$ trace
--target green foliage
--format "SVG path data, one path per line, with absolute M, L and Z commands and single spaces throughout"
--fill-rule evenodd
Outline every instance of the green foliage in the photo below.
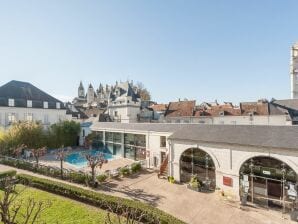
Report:
M 131 166 L 131 172 L 134 173 L 135 173 L 141 170 L 142 168 L 140 163 L 133 163 Z
M 173 176 L 169 176 L 168 179 L 169 182 L 171 183 L 175 183 L 175 180 Z
M 9 177 L 14 177 L 16 175 L 16 171 L 14 170 L 7 170 L 9 171 L 1 172 L 0 175 L 0 179 L 3 179 Z
M 0 154 L 9 155 L 13 155 L 15 149 L 23 145 L 30 149 L 37 149 L 45 147 L 54 148 L 58 148 L 62 145 L 67 146 L 72 146 L 76 145 L 77 141 L 77 137 L 80 131 L 80 124 L 73 121 L 64 121 L 53 125 L 48 129 L 44 129 L 40 123 L 34 122 L 21 122 L 15 123 L 6 131 L 0 129 Z
M 102 183 L 103 182 L 108 178 L 108 176 L 104 174 L 100 174 L 102 175 L 98 175 L 96 178 L 98 181 Z
M 20 181 L 22 183 L 26 185 L 30 184 L 30 186 L 69 198 L 98 207 L 104 209 L 112 208 L 113 212 L 119 214 L 123 214 L 123 211 L 119 207 L 119 202 L 122 206 L 123 210 L 127 209 L 136 210 L 138 214 L 146 213 L 141 221 L 144 223 L 161 224 L 182 224 L 185 223 L 176 218 L 158 209 L 146 204 L 139 201 L 134 201 L 105 194 L 88 190 L 58 182 L 53 181 L 48 179 L 44 179 L 24 174 L 20 174 L 16 176 Z
M 130 173 L 130 169 L 128 167 L 124 167 L 120 169 L 120 174 L 123 176 L 128 176 Z
M 40 148 L 45 146 L 47 141 L 46 139 L 47 137 L 46 132 L 43 128 L 41 124 L 36 122 L 17 122 L 19 123 L 15 123 L 6 131 L 0 131 L 0 153 L 3 154 L 8 154 L 12 155 L 14 150 L 15 149 L 21 145 L 25 145 L 27 147 L 31 149 L 36 148 Z
M 51 205 L 46 211 L 42 213 L 38 223 L 40 224 L 44 223 L 51 224 L 97 224 L 104 223 L 106 215 L 106 211 L 97 208 L 93 206 L 86 205 L 76 201 L 37 189 L 36 188 L 26 187 L 22 185 L 17 185 L 17 191 L 22 192 L 18 197 L 18 201 L 26 202 L 30 199 L 35 199 L 33 200 L 38 201 L 47 202 L 50 198 Z M 23 217 L 19 214 L 16 221 L 19 224 Z M 23 207 L 20 212 L 25 213 L 27 208 Z M 116 222 L 116 217 L 112 214 L 112 220 Z M 0 189 L 0 195 L 2 193 Z
M 192 188 L 197 189 L 199 189 L 201 186 L 201 184 L 198 179 L 197 176 L 192 176 L 190 181 L 189 184 Z
M 58 148 L 62 146 L 60 145 L 64 145 L 65 147 L 70 146 L 75 146 L 77 143 L 77 136 L 79 135 L 80 131 L 80 124 L 76 122 L 72 121 L 63 121 L 52 125 L 51 126 L 48 131 L 48 140 L 47 145 L 52 148 Z

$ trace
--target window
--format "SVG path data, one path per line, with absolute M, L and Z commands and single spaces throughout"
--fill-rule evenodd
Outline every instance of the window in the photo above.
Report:
M 44 101 L 46 102 L 43 102 L 43 108 L 47 109 L 48 107 L 48 102 Z
M 114 111 L 114 116 L 117 117 L 118 117 L 118 111 Z
M 60 109 L 60 103 L 58 101 L 56 104 L 56 109 Z
M 8 120 L 9 124 L 16 122 L 16 114 L 14 113 L 9 113 L 8 116 Z
M 160 136 L 160 147 L 164 148 L 165 146 L 166 148 L 166 136 Z
M 28 121 L 32 122 L 33 120 L 33 114 L 31 113 L 27 113 L 26 116 L 26 121 Z
M 8 106 L 10 107 L 14 107 L 15 106 L 14 103 L 14 99 L 8 99 Z
M 32 101 L 31 100 L 27 100 L 27 107 L 30 107 L 31 109 L 32 105 Z
M 44 124 L 48 124 L 49 122 L 49 118 L 47 114 L 45 114 L 44 117 Z

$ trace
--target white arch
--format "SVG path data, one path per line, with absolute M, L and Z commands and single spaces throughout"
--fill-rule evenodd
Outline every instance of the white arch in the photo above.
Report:
M 258 153 L 254 152 L 249 154 L 248 154 L 242 157 L 238 162 L 236 166 L 235 170 L 237 174 L 238 175 L 239 175 L 240 169 L 245 162 L 250 159 L 256 157 L 270 157 L 278 160 L 286 164 L 293 170 L 298 174 L 298 168 L 296 164 L 292 161 L 286 158 L 282 158 L 278 157 L 278 155 L 267 153 Z
M 181 158 L 182 154 L 186 151 L 193 148 L 194 149 L 198 149 L 208 154 L 211 158 L 214 164 L 216 170 L 219 169 L 220 165 L 219 167 L 219 162 L 215 156 L 214 156 L 212 152 L 211 152 L 207 149 L 204 147 L 196 146 L 193 146 L 189 147 L 185 147 L 185 150 L 184 148 L 179 156 L 179 166 L 180 168 Z

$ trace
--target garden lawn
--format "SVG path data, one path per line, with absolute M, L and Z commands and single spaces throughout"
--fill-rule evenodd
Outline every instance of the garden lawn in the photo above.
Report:
M 43 212 L 39 223 L 56 224 L 97 224 L 104 223 L 106 216 L 106 211 L 84 204 L 79 202 L 56 195 L 43 191 L 34 188 L 26 187 L 25 191 L 20 194 L 18 200 L 20 199 L 25 201 L 29 198 L 33 198 L 37 201 L 51 201 L 52 205 Z M 24 185 L 19 185 L 18 188 L 24 188 Z M 4 192 L 0 191 L 0 195 Z M 114 218 L 116 216 L 110 215 Z

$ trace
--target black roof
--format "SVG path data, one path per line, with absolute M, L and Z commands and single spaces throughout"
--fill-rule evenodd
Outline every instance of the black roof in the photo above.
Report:
M 32 108 L 43 108 L 43 102 L 48 102 L 48 108 L 51 109 L 56 109 L 56 102 L 60 103 L 60 108 L 64 110 L 64 104 L 59 100 L 53 97 L 29 83 L 20 81 L 13 80 L 9 82 L 0 87 L 0 106 L 8 106 L 8 99 L 14 99 L 15 101 L 15 107 L 27 107 L 27 100 L 31 100 L 32 102 Z

